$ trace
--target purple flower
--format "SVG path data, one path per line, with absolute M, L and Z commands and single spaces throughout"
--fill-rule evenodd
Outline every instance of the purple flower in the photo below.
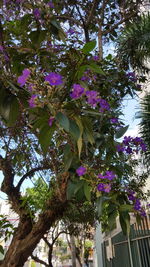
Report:
M 23 71 L 23 75 L 25 78 L 29 78 L 28 77 L 30 74 L 32 72 L 28 69 L 24 69 Z
M 126 145 L 130 145 L 128 144 L 132 141 L 132 137 L 130 136 L 127 137 L 126 135 L 123 140 L 123 143 Z
M 129 146 L 125 149 L 125 150 L 127 154 L 132 154 L 133 152 L 132 148 Z
M 118 118 L 111 118 L 110 121 L 111 123 L 116 124 L 118 123 Z
M 128 190 L 129 193 L 128 198 L 130 201 L 134 201 L 136 199 L 134 195 L 136 193 L 134 191 L 130 190 Z
M 85 174 L 86 172 L 86 168 L 82 166 L 80 166 L 76 171 L 76 173 L 79 175 L 77 176 L 81 176 Z
M 28 69 L 24 69 L 23 72 L 24 73 L 20 76 L 19 76 L 17 81 L 20 86 L 24 86 L 29 75 L 30 75 L 31 71 Z
M 82 76 L 81 79 L 83 81 L 89 81 L 91 79 L 87 76 Z
M 48 125 L 51 127 L 53 123 L 53 121 L 56 119 L 54 117 L 50 117 L 48 121 Z
M 106 171 L 106 173 L 105 178 L 109 180 L 114 180 L 112 179 L 116 178 L 116 175 L 111 171 Z
M 36 7 L 33 11 L 34 17 L 37 19 L 39 19 L 41 16 L 40 10 L 37 8 Z
M 143 140 L 139 137 L 136 137 L 132 139 L 132 140 L 135 145 L 139 145 L 142 141 Z
M 140 214 L 141 216 L 146 217 L 146 213 L 145 210 L 141 209 Z
M 118 152 L 124 152 L 125 151 L 125 147 L 122 146 L 124 145 L 117 145 L 116 148 Z
M 71 35 L 75 33 L 74 29 L 70 28 L 67 32 L 67 33 L 71 34 Z
M 141 203 L 139 199 L 137 199 L 135 200 L 134 209 L 138 211 L 141 209 Z
M 71 98 L 76 99 L 80 98 L 84 93 L 85 88 L 84 90 L 83 86 L 82 88 L 80 84 L 74 84 L 73 87 L 74 90 L 73 90 L 71 94 L 70 93 Z
M 103 179 L 114 180 L 112 179 L 116 178 L 116 175 L 111 171 L 106 171 L 105 175 L 99 174 L 98 173 L 98 178 Z
M 0 47 L 0 51 L 3 52 L 4 48 L 1 44 Z
M 105 179 L 105 176 L 101 174 L 98 174 L 98 178 L 101 179 Z
M 111 189 L 111 184 L 104 184 L 104 192 L 109 193 Z
M 144 153 L 147 149 L 147 147 L 145 143 L 141 143 L 140 145 L 142 149 L 143 152 L 144 150 Z
M 28 87 L 29 91 L 32 92 L 33 91 L 33 87 L 34 85 L 33 84 L 29 84 Z
M 63 77 L 59 74 L 52 72 L 50 74 L 45 77 L 45 81 L 47 81 L 51 84 L 50 85 L 54 86 L 55 85 L 61 85 L 63 83 L 62 78 Z
M 100 105 L 100 110 L 98 111 L 103 112 L 106 110 L 109 110 L 110 108 L 110 106 L 106 100 L 104 99 L 99 98 L 98 101 Z
M 126 76 L 131 80 L 131 81 L 136 82 L 137 80 L 136 76 L 134 72 L 128 72 Z
M 54 4 L 51 0 L 49 3 L 48 1 L 48 5 L 50 8 L 54 8 Z
M 104 185 L 105 184 L 102 183 L 98 184 L 97 188 L 99 192 L 100 191 L 104 191 Z
M 91 91 L 86 91 L 86 93 L 85 93 L 87 97 L 87 100 L 88 104 L 92 105 L 94 108 L 98 102 L 98 97 L 97 99 L 98 92 L 93 90 Z
M 98 61 L 99 60 L 99 56 L 93 56 L 93 58 L 91 58 L 95 61 Z
M 32 95 L 28 102 L 29 102 L 29 106 L 32 108 L 34 108 L 36 105 L 35 100 L 37 99 L 37 95 Z

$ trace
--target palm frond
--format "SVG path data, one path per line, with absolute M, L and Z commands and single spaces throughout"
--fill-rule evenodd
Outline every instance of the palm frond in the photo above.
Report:
M 140 133 L 144 141 L 147 146 L 147 151 L 145 152 L 144 161 L 146 165 L 150 168 L 149 166 L 150 164 L 150 94 L 147 94 L 143 99 L 141 103 L 141 116 L 140 129 Z
M 121 61 L 125 64 L 129 66 L 130 64 L 134 69 L 143 70 L 149 70 L 145 63 L 146 61 L 150 60 L 150 12 L 146 15 L 144 14 L 138 18 L 136 22 L 133 22 L 125 28 L 118 42 L 118 55 Z

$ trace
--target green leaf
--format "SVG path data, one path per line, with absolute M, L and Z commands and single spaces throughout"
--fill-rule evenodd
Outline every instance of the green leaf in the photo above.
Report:
M 69 120 L 69 131 L 70 133 L 76 141 L 79 139 L 80 135 L 80 130 L 78 126 L 75 121 L 71 120 Z
M 87 137 L 87 139 L 91 144 L 92 146 L 95 142 L 93 135 L 92 123 L 91 122 L 87 117 L 84 117 L 82 120 L 84 128 L 84 131 Z
M 3 256 L 4 254 L 4 250 L 1 244 L 0 247 L 0 252 Z
M 133 206 L 128 204 L 123 204 L 125 205 L 121 205 L 119 208 L 120 211 L 126 211 L 131 212 L 133 210 Z
M 121 128 L 120 128 L 115 135 L 115 138 L 118 139 L 122 137 L 126 132 L 128 129 L 129 125 L 126 126 Z
M 130 217 L 128 213 L 129 212 L 119 212 L 119 218 L 121 227 L 124 234 L 125 235 L 129 235 L 130 231 Z
M 11 126 L 16 122 L 19 115 L 19 105 L 18 101 L 16 97 L 13 97 L 12 100 L 10 107 L 9 119 L 8 120 L 8 125 Z
M 70 200 L 74 197 L 74 193 L 76 186 L 76 184 L 71 181 L 68 182 L 67 191 L 67 199 Z
M 100 74 L 105 75 L 104 71 L 100 68 L 100 66 L 95 63 L 91 63 L 89 66 L 90 69 L 95 72 Z
M 79 159 L 80 158 L 83 144 L 83 140 L 81 136 L 80 136 L 77 142 L 78 151 L 79 155 Z
M 93 51 L 96 46 L 96 40 L 92 40 L 94 41 L 91 41 L 85 44 L 83 48 L 82 47 L 82 52 L 85 54 L 87 54 L 92 51 Z
M 62 128 L 68 132 L 69 132 L 69 128 L 70 124 L 69 126 L 69 120 L 66 115 L 61 112 L 58 112 L 55 118 L 56 118 L 56 119 L 59 123 Z
M 71 152 L 71 148 L 69 144 L 68 143 L 65 147 L 64 152 L 64 163 L 65 171 L 66 171 L 70 168 L 73 158 L 73 153 Z
M 51 140 L 51 139 L 56 128 L 55 124 L 53 122 L 53 124 L 50 128 L 50 126 L 45 124 L 41 129 L 40 131 L 39 138 L 39 142 L 44 153 L 46 153 L 50 144 Z
M 84 184 L 84 192 L 85 196 L 88 201 L 91 201 L 91 188 L 86 181 Z
M 80 136 L 77 142 L 78 151 L 79 155 L 79 159 L 81 154 L 83 143 L 82 135 L 83 133 L 83 125 L 81 120 L 80 117 L 75 117 L 75 119 L 80 130 Z

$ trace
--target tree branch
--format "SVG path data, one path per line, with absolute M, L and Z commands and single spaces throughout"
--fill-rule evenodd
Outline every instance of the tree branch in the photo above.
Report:
M 100 14 L 101 17 L 98 19 L 99 30 L 98 31 L 98 42 L 99 56 L 99 60 L 101 61 L 103 57 L 103 51 L 102 36 L 103 36 L 102 27 L 104 22 L 104 18 L 105 8 L 108 2 L 108 0 L 103 0 L 103 1 Z
M 45 262 L 37 257 L 38 256 L 31 255 L 31 258 L 35 261 L 46 266 L 47 267 L 49 267 L 49 265 Z
M 17 191 L 18 189 L 19 191 L 22 184 L 26 178 L 31 177 L 33 176 L 35 172 L 42 170 L 45 170 L 50 168 L 50 165 L 45 165 L 47 166 L 40 166 L 33 169 L 29 171 L 24 175 L 22 177 L 18 183 L 16 187 Z
M 87 28 L 91 22 L 92 19 L 95 11 L 97 7 L 97 6 L 100 2 L 100 0 L 94 0 L 93 3 L 90 13 L 88 19 L 86 23 Z
M 82 15 L 78 6 L 77 5 L 76 3 L 75 6 L 79 15 L 83 25 L 82 25 L 84 30 L 86 42 L 89 42 L 90 40 L 88 31 L 88 27 L 87 27 Z
M 59 15 L 61 16 L 56 16 L 57 19 L 67 20 L 72 22 L 76 24 L 77 25 L 82 27 L 82 25 L 79 20 L 76 20 L 72 17 L 65 15 Z
M 134 17 L 135 14 L 136 16 L 135 12 L 133 15 L 133 13 L 131 14 L 127 17 L 119 21 L 119 22 L 112 26 L 107 30 L 103 31 L 103 35 L 105 35 L 109 33 L 111 33 L 111 31 L 112 31 L 120 25 L 125 22 Z

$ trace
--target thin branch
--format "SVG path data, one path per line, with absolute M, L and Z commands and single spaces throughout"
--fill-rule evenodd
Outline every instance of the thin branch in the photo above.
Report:
M 77 5 L 76 3 L 75 6 L 77 10 L 78 13 L 83 25 L 82 26 L 84 30 L 86 42 L 89 42 L 90 40 L 88 31 L 88 27 L 87 27 L 82 15 L 80 11 L 80 9 Z
M 119 21 L 119 22 L 112 26 L 107 30 L 103 31 L 103 35 L 105 35 L 109 33 L 119 26 L 121 24 L 127 21 L 132 18 L 133 18 L 133 16 L 137 14 L 134 13 L 133 15 L 133 13 L 131 14 L 125 18 Z
M 22 184 L 26 178 L 31 177 L 35 174 L 34 173 L 41 170 L 45 170 L 50 168 L 50 165 L 46 165 L 48 166 L 40 166 L 33 169 L 28 172 L 24 175 L 22 177 L 18 183 L 16 187 L 17 191 L 18 189 L 19 191 Z
M 103 1 L 100 12 L 100 18 L 98 20 L 99 29 L 98 32 L 98 44 L 99 56 L 99 60 L 101 61 L 103 57 L 103 49 L 102 38 L 103 34 L 102 29 L 104 22 L 104 20 L 105 8 L 108 2 L 108 0 L 103 0 Z
M 82 27 L 82 25 L 79 20 L 76 20 L 72 17 L 65 15 L 59 15 L 61 16 L 56 16 L 57 19 L 68 20 L 76 24 L 77 25 Z
M 93 3 L 90 13 L 88 19 L 86 23 L 87 28 L 91 22 L 92 19 L 95 11 L 97 7 L 100 2 L 100 0 L 94 0 Z
M 47 267 L 49 267 L 49 265 L 45 262 L 37 257 L 38 256 L 31 255 L 31 258 L 35 261 L 46 266 Z

